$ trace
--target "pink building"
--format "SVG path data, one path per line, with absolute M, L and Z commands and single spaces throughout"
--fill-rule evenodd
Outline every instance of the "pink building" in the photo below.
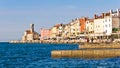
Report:
M 41 28 L 40 32 L 41 36 L 40 40 L 41 39 L 44 40 L 42 39 L 46 39 L 50 38 L 50 29 L 45 29 Z

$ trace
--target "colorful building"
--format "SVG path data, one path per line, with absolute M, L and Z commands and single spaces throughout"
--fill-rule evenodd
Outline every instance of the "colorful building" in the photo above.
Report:
M 102 13 L 100 16 L 96 15 L 94 15 L 94 33 L 97 34 L 111 35 L 112 34 L 112 30 L 115 28 L 117 28 L 119 31 L 120 27 L 120 11 L 117 9 L 118 10 L 113 12 L 111 9 L 110 12 L 106 13 Z
M 71 28 L 70 30 L 70 24 L 66 24 L 63 31 L 62 36 L 65 40 L 66 39 L 70 37 L 70 32 Z
M 45 29 L 41 28 L 40 32 L 41 36 L 40 39 L 42 40 L 51 38 L 50 37 L 50 29 Z
M 86 33 L 86 22 L 88 18 L 87 17 L 83 17 L 79 19 L 80 21 L 80 32 L 82 33 Z
M 100 14 L 102 15 L 97 15 L 95 14 L 93 19 L 89 19 L 88 17 L 77 18 L 73 20 L 68 24 L 64 25 L 65 24 L 57 24 L 53 26 L 50 30 L 48 29 L 41 29 L 41 39 L 52 38 L 59 39 L 70 38 L 74 38 L 82 36 L 86 36 L 83 34 L 90 34 L 91 36 L 95 35 L 97 36 L 110 35 L 112 34 L 112 30 L 115 28 L 119 30 L 120 30 L 120 12 L 118 8 L 117 11 L 114 11 L 110 10 L 110 12 L 104 13 Z M 26 32 L 30 33 L 29 31 Z
M 52 38 L 56 38 L 57 36 L 57 28 L 58 27 L 54 26 L 50 29 L 50 36 L 51 40 Z
M 58 38 L 62 38 L 62 34 L 64 30 L 65 26 L 64 24 L 58 24 L 56 25 L 57 29 L 57 36 Z
M 80 20 L 76 18 L 76 19 L 71 21 L 70 26 L 70 36 L 75 38 L 75 37 L 79 36 L 81 32 L 80 29 Z
M 57 24 L 53 26 L 50 30 L 51 30 L 50 35 L 51 38 L 57 38 L 55 39 L 62 38 L 62 35 L 65 25 L 61 24 Z

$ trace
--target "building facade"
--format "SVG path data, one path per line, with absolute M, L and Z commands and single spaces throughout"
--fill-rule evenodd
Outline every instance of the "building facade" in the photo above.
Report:
M 23 38 L 22 36 L 22 41 L 29 41 L 40 40 L 39 36 L 41 36 L 36 32 L 34 30 L 34 24 L 30 24 L 30 30 L 26 30 L 24 33 Z
M 94 33 L 94 19 L 88 19 L 86 22 L 86 30 L 87 34 L 91 34 Z
M 110 10 L 110 11 L 112 18 L 112 23 L 113 33 L 115 28 L 116 29 L 119 31 L 120 29 L 120 10 L 118 8 L 116 11 Z
M 97 34 L 111 35 L 112 33 L 112 16 L 111 18 L 110 13 L 102 13 L 100 16 L 94 15 L 94 33 Z
M 88 18 L 87 17 L 83 17 L 79 19 L 80 21 L 80 32 L 82 33 L 86 33 L 86 22 Z
M 57 36 L 57 28 L 58 27 L 54 26 L 50 29 L 50 36 L 51 40 L 52 38 L 56 38 Z
M 70 38 L 70 33 L 71 29 L 70 28 L 70 24 L 66 24 L 63 31 L 62 36 L 65 40 L 66 39 Z
M 50 29 L 45 29 L 41 28 L 40 32 L 41 36 L 40 39 L 42 40 L 51 38 L 50 37 Z
M 81 31 L 80 33 L 80 20 L 76 18 L 76 19 L 71 21 L 70 26 L 70 36 L 74 38 L 80 35 Z

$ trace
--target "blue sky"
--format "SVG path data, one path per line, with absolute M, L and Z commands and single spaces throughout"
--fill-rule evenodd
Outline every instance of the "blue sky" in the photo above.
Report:
M 55 24 L 59 23 L 63 23 L 65 24 L 70 22 L 71 20 L 72 19 L 84 16 L 88 16 L 88 17 L 92 18 L 94 14 L 99 14 L 103 12 L 107 12 L 111 9 L 116 10 L 118 8 L 120 8 L 120 0 L 0 0 L 0 41 L 20 40 L 25 30 L 29 29 L 29 25 L 30 23 L 34 23 L 35 25 L 35 29 L 39 34 L 40 32 L 40 28 L 49 28 L 53 26 Z

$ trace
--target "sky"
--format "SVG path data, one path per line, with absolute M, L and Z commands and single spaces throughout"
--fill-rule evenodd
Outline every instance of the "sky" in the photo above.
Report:
M 110 9 L 114 10 L 119 9 L 120 9 L 120 0 L 0 0 L 0 42 L 8 42 L 12 40 L 21 40 L 24 33 L 24 31 L 29 29 L 31 23 L 35 24 L 35 32 L 36 30 L 39 34 L 40 32 L 40 28 L 50 28 L 56 24 L 62 23 L 65 24 L 69 23 L 72 19 L 79 18 L 83 16 L 86 16 L 91 18 L 95 15 L 93 14 L 99 14 L 105 12 L 109 12 Z

